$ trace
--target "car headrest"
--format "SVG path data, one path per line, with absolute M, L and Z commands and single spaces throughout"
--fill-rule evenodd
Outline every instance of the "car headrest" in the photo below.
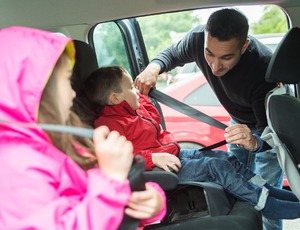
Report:
M 94 50 L 90 45 L 85 42 L 78 40 L 73 40 L 74 42 L 75 47 L 76 51 L 74 71 L 74 83 L 76 83 L 76 86 L 80 87 L 82 84 L 91 73 L 92 72 L 98 68 L 98 65 L 95 51 Z
M 76 97 L 74 98 L 73 103 L 72 109 L 80 118 L 82 122 L 91 127 L 93 127 L 93 123 L 94 119 L 90 112 L 89 101 L 85 93 L 85 90 L 83 86 L 85 81 L 91 73 L 97 69 L 98 65 L 95 51 L 93 49 L 90 45 L 82 41 L 78 40 L 73 40 L 75 45 L 76 53 L 76 59 L 73 74 L 71 80 L 72 87 L 76 93 Z
M 288 84 L 295 84 L 300 83 L 300 72 L 299 68 L 300 64 L 300 28 L 294 27 L 289 30 L 278 45 L 275 51 L 272 56 L 266 73 L 265 78 L 267 82 L 280 82 Z

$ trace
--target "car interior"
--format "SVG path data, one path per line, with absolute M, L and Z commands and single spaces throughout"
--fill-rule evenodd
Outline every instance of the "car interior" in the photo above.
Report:
M 46 30 L 67 36 L 73 39 L 76 49 L 76 62 L 72 82 L 72 86 L 76 92 L 73 109 L 80 117 L 84 117 L 84 113 L 88 112 L 84 102 L 85 98 L 81 82 L 95 69 L 102 65 L 97 56 L 102 48 L 96 45 L 93 37 L 97 30 L 99 23 L 113 22 L 121 32 L 120 38 L 124 44 L 127 66 L 132 76 L 137 76 L 150 62 L 136 17 L 155 15 L 167 13 L 209 8 L 260 5 L 274 5 L 279 7 L 286 15 L 288 30 L 274 52 L 266 77 L 266 81 L 280 82 L 289 86 L 293 91 L 292 95 L 286 93 L 279 95 L 270 93 L 267 103 L 270 130 L 264 137 L 268 144 L 278 149 L 278 159 L 287 176 L 291 189 L 300 198 L 300 163 L 298 134 L 300 129 L 299 92 L 300 79 L 298 66 L 300 62 L 300 34 L 299 30 L 300 24 L 300 2 L 296 0 L 158 0 L 88 0 L 84 1 L 76 0 L 53 1 L 49 0 L 0 0 L 0 29 L 11 26 L 27 26 Z M 161 185 L 167 194 L 167 215 L 161 223 L 154 223 L 143 228 L 146 229 L 181 229 L 188 228 L 192 229 L 249 230 L 263 229 L 261 213 L 246 204 L 231 197 L 218 185 L 211 183 L 200 183 L 192 182 L 179 184 L 175 174 L 155 170 L 143 173 L 143 180 L 148 181 L 155 181 Z M 91 121 L 83 120 L 87 125 L 92 127 Z M 274 143 L 275 138 L 279 139 L 280 143 Z

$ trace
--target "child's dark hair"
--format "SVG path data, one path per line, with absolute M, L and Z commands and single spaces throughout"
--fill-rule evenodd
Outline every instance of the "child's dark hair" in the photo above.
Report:
M 91 112 L 95 119 L 99 116 L 102 110 L 103 106 L 108 105 L 109 95 L 113 92 L 119 93 L 122 92 L 121 85 L 122 76 L 129 73 L 125 69 L 119 66 L 109 66 L 107 67 L 102 67 L 91 73 L 91 74 L 85 82 L 84 86 L 86 94 L 90 102 Z

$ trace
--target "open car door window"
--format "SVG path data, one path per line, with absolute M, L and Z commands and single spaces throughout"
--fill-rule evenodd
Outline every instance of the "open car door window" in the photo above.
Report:
M 115 65 L 119 65 L 125 68 L 129 71 L 133 78 L 140 72 L 141 72 L 148 63 L 148 59 L 141 35 L 138 25 L 137 21 L 134 19 L 125 19 L 110 22 L 100 23 L 93 27 L 89 34 L 89 43 L 93 45 L 96 52 L 98 63 L 100 67 L 104 66 Z

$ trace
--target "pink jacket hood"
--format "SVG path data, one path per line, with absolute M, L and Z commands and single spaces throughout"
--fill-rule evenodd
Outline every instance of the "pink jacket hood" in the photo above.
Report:
M 55 34 L 39 30 L 19 27 L 12 27 L 0 30 L 0 48 L 1 52 L 0 59 L 0 74 L 1 78 L 0 103 L 0 120 L 13 121 L 29 123 L 36 123 L 38 110 L 41 97 L 43 90 L 54 67 L 58 59 L 66 47 L 73 62 L 75 52 L 73 44 L 69 38 Z M 43 131 L 15 126 L 10 125 L 10 129 L 14 129 L 20 134 L 38 137 L 44 137 Z M 0 137 L 5 127 L 1 127 Z M 38 59 L 39 65 L 35 64 Z

